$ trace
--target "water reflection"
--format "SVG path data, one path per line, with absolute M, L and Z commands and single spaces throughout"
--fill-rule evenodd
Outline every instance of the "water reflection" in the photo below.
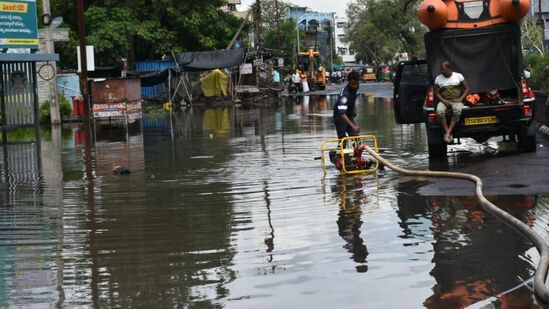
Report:
M 538 255 L 523 237 L 480 210 L 472 198 L 420 196 L 416 193 L 422 182 L 397 182 L 398 176 L 389 172 L 379 176 L 344 176 L 331 169 L 325 178 L 317 160 L 319 142 L 335 136 L 331 109 L 334 98 L 309 96 L 308 102 L 290 98 L 271 107 L 255 109 L 232 107 L 210 109 L 196 106 L 170 114 L 148 115 L 141 126 L 130 130 L 109 127 L 75 128 L 43 134 L 41 155 L 30 155 L 36 148 L 9 157 L 26 175 L 0 189 L 0 307 L 165 307 L 230 308 L 317 307 L 340 307 L 443 308 L 464 306 L 512 288 L 531 275 Z M 394 161 L 418 168 L 427 168 L 425 137 L 421 126 L 395 126 L 390 105 L 386 101 L 362 98 L 358 105 L 360 127 L 378 136 L 385 156 Z M 547 236 L 547 198 L 534 196 L 493 196 L 494 201 Z M 537 306 L 531 292 L 523 288 L 501 297 L 508 306 Z M 24 158 L 40 160 L 40 168 L 28 168 L 16 162 Z M 130 175 L 113 176 L 112 168 L 120 165 L 130 169 Z M 359 291 L 350 287 L 367 287 Z
M 423 305 L 428 308 L 461 308 L 479 302 L 515 287 L 532 276 L 534 271 L 534 261 L 537 257 L 537 252 L 532 251 L 532 245 L 520 234 L 492 216 L 485 213 L 478 204 L 475 197 L 428 197 L 406 194 L 400 194 L 398 199 L 399 215 L 403 232 L 402 238 L 413 241 L 407 245 L 417 245 L 416 241 L 433 237 L 433 268 L 429 273 L 437 281 L 433 287 L 433 294 L 426 299 Z M 536 205 L 536 198 L 532 196 L 489 197 L 493 203 L 530 225 L 534 219 L 531 212 Z M 502 307 L 511 306 L 530 307 L 536 303 L 527 286 L 501 297 Z
M 365 207 L 369 202 L 369 197 L 365 194 L 363 186 L 363 177 L 347 177 L 344 175 L 339 175 L 334 188 L 332 188 L 332 192 L 338 192 L 340 195 L 340 209 L 337 222 L 339 234 L 347 243 L 344 247 L 352 254 L 352 259 L 357 263 L 362 264 L 356 267 L 358 272 L 367 272 L 366 259 L 368 255 L 368 251 L 361 234 L 361 226 L 363 222 L 361 219 L 362 213 L 362 207 Z

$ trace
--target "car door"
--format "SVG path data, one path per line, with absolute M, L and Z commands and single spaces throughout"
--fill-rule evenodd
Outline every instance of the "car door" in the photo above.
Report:
M 429 87 L 431 84 L 428 72 L 427 62 L 424 60 L 401 62 L 398 64 L 397 71 L 395 76 L 394 85 L 393 101 L 395 118 L 398 124 L 407 124 L 424 122 L 425 118 L 423 108 L 424 101 Z

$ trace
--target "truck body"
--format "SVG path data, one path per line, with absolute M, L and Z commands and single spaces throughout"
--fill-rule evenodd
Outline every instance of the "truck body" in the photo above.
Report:
M 429 156 L 433 158 L 447 156 L 447 144 L 443 139 L 444 133 L 437 118 L 436 109 L 438 102 L 434 93 L 434 81 L 440 70 L 440 64 L 444 61 L 449 61 L 454 71 L 463 74 L 470 88 L 469 93 L 474 95 L 470 101 L 464 102 L 464 108 L 458 124 L 453 134 L 455 138 L 472 138 L 480 143 L 494 136 L 508 136 L 512 139 L 517 139 L 521 151 L 532 152 L 536 150 L 536 139 L 534 117 L 534 94 L 528 85 L 524 73 L 522 54 L 520 26 L 515 22 L 503 22 L 479 27 L 449 28 L 440 27 L 425 34 L 426 60 L 399 63 L 394 82 L 394 108 L 396 121 L 400 124 L 425 123 L 427 134 Z

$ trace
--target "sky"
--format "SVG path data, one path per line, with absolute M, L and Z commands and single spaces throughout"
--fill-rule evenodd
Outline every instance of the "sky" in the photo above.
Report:
M 335 12 L 337 16 L 345 16 L 345 11 L 347 7 L 350 0 L 284 0 L 296 5 L 301 6 L 308 7 L 314 11 L 325 12 Z M 239 10 L 243 10 L 250 6 L 256 0 L 242 0 L 242 5 L 238 6 Z

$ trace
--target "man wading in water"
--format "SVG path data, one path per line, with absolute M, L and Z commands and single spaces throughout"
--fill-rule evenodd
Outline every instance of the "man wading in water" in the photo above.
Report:
M 357 97 L 357 93 L 359 86 L 359 72 L 353 71 L 348 74 L 348 83 L 339 96 L 335 105 L 334 106 L 334 111 L 333 116 L 338 138 L 341 139 L 347 136 L 358 136 L 360 132 L 360 128 L 355 123 L 354 118 L 356 115 L 356 106 L 355 102 Z

